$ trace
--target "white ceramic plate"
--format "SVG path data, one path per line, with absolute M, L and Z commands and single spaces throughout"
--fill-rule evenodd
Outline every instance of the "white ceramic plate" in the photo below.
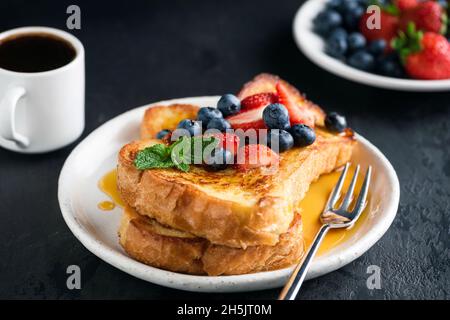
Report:
M 59 180 L 58 198 L 63 216 L 70 229 L 86 248 L 105 261 L 121 270 L 141 279 L 164 286 L 191 291 L 214 292 L 224 292 L 247 291 L 281 287 L 287 279 L 291 269 L 245 275 L 209 277 L 188 275 L 166 271 L 148 266 L 129 258 L 118 243 L 117 231 L 121 214 L 120 208 L 107 212 L 97 209 L 97 203 L 108 199 L 97 187 L 99 179 L 116 166 L 117 153 L 122 146 L 139 137 L 139 124 L 147 105 L 127 112 L 107 122 L 93 132 L 74 149 L 64 164 Z M 396 214 L 399 201 L 399 183 L 395 172 L 390 163 L 376 147 L 362 137 L 358 136 L 359 144 L 351 161 L 362 164 L 363 168 L 372 165 L 374 173 L 371 188 L 371 201 L 367 221 L 351 238 L 315 260 L 306 278 L 314 278 L 342 267 L 360 256 L 379 240 L 389 227 Z M 158 102 L 158 104 L 185 103 L 206 106 L 215 105 L 219 97 L 197 97 Z
M 349 66 L 334 58 L 324 53 L 324 42 L 322 38 L 312 31 L 312 21 L 325 6 L 327 0 L 308 0 L 298 11 L 294 19 L 293 26 L 293 33 L 295 41 L 302 52 L 312 61 L 324 69 L 338 76 L 357 82 L 372 86 L 388 89 L 407 91 L 446 91 L 450 90 L 450 80 L 435 80 L 431 81 L 419 80 L 401 79 L 382 76 L 362 71 Z

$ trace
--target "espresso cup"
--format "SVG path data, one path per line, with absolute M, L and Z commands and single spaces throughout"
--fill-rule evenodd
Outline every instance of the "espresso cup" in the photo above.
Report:
M 71 46 L 74 51 L 74 57 L 65 64 L 46 71 L 24 71 L 19 68 L 17 71 L 4 67 L 0 61 L 0 146 L 10 150 L 25 153 L 40 153 L 55 150 L 70 144 L 78 138 L 84 130 L 85 118 L 84 106 L 85 86 L 84 47 L 78 39 L 67 32 L 52 28 L 44 27 L 23 27 L 0 33 L 0 47 L 12 39 L 16 39 L 38 35 L 62 41 Z M 35 57 L 42 58 L 51 65 L 53 57 Z M 20 65 L 19 57 L 14 62 Z M 15 46 L 16 50 L 20 50 L 21 46 Z

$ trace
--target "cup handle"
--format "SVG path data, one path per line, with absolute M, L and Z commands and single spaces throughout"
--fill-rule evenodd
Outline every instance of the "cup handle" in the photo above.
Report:
M 26 94 L 26 90 L 22 87 L 14 87 L 8 90 L 0 102 L 0 136 L 7 140 L 13 141 L 19 145 L 20 147 L 25 148 L 29 146 L 29 138 L 21 134 L 16 131 L 15 120 L 15 113 L 17 104 L 20 98 L 21 98 Z

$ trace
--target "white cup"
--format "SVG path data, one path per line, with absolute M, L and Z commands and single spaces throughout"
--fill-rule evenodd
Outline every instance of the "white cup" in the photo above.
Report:
M 71 44 L 76 52 L 75 58 L 67 64 L 56 69 L 42 72 L 25 73 L 12 71 L 0 68 L 0 146 L 10 150 L 25 153 L 38 153 L 56 150 L 73 142 L 83 133 L 85 121 L 84 108 L 85 84 L 84 47 L 78 39 L 67 32 L 52 28 L 44 27 L 23 27 L 0 33 L 0 40 L 13 36 L 36 33 L 43 34 L 49 34 L 63 39 Z

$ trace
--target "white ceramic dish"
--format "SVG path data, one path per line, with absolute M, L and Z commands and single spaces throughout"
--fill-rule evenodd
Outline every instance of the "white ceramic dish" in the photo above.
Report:
M 400 79 L 382 76 L 358 70 L 345 64 L 338 60 L 324 53 L 324 42 L 322 38 L 313 32 L 312 28 L 313 24 L 312 21 L 325 6 L 327 0 L 309 0 L 300 7 L 295 16 L 293 24 L 293 33 L 295 41 L 302 52 L 312 61 L 324 69 L 336 75 L 346 79 L 372 86 L 393 90 L 412 91 L 446 91 L 450 90 L 450 80 L 436 80 L 430 81 L 420 80 Z
M 166 271 L 148 266 L 129 258 L 118 243 L 117 231 L 121 214 L 120 208 L 107 212 L 98 209 L 96 204 L 108 198 L 97 187 L 100 178 L 115 167 L 118 150 L 125 144 L 139 137 L 139 124 L 147 105 L 127 112 L 107 122 L 93 132 L 74 149 L 64 164 L 59 180 L 58 198 L 63 216 L 70 229 L 86 248 L 105 261 L 121 270 L 141 279 L 164 286 L 191 291 L 214 292 L 224 292 L 247 291 L 273 288 L 282 286 L 290 273 L 290 269 L 235 276 L 223 276 L 213 277 L 188 275 Z M 371 199 L 367 222 L 351 238 L 315 260 L 307 276 L 309 280 L 342 267 L 360 256 L 379 240 L 389 227 L 396 214 L 399 201 L 399 184 L 395 171 L 389 162 L 378 149 L 362 137 L 358 135 L 359 143 L 352 160 L 365 166 L 372 165 L 374 170 L 373 181 L 371 187 Z M 202 106 L 215 105 L 219 97 L 195 97 L 160 102 L 157 104 L 186 103 Z

